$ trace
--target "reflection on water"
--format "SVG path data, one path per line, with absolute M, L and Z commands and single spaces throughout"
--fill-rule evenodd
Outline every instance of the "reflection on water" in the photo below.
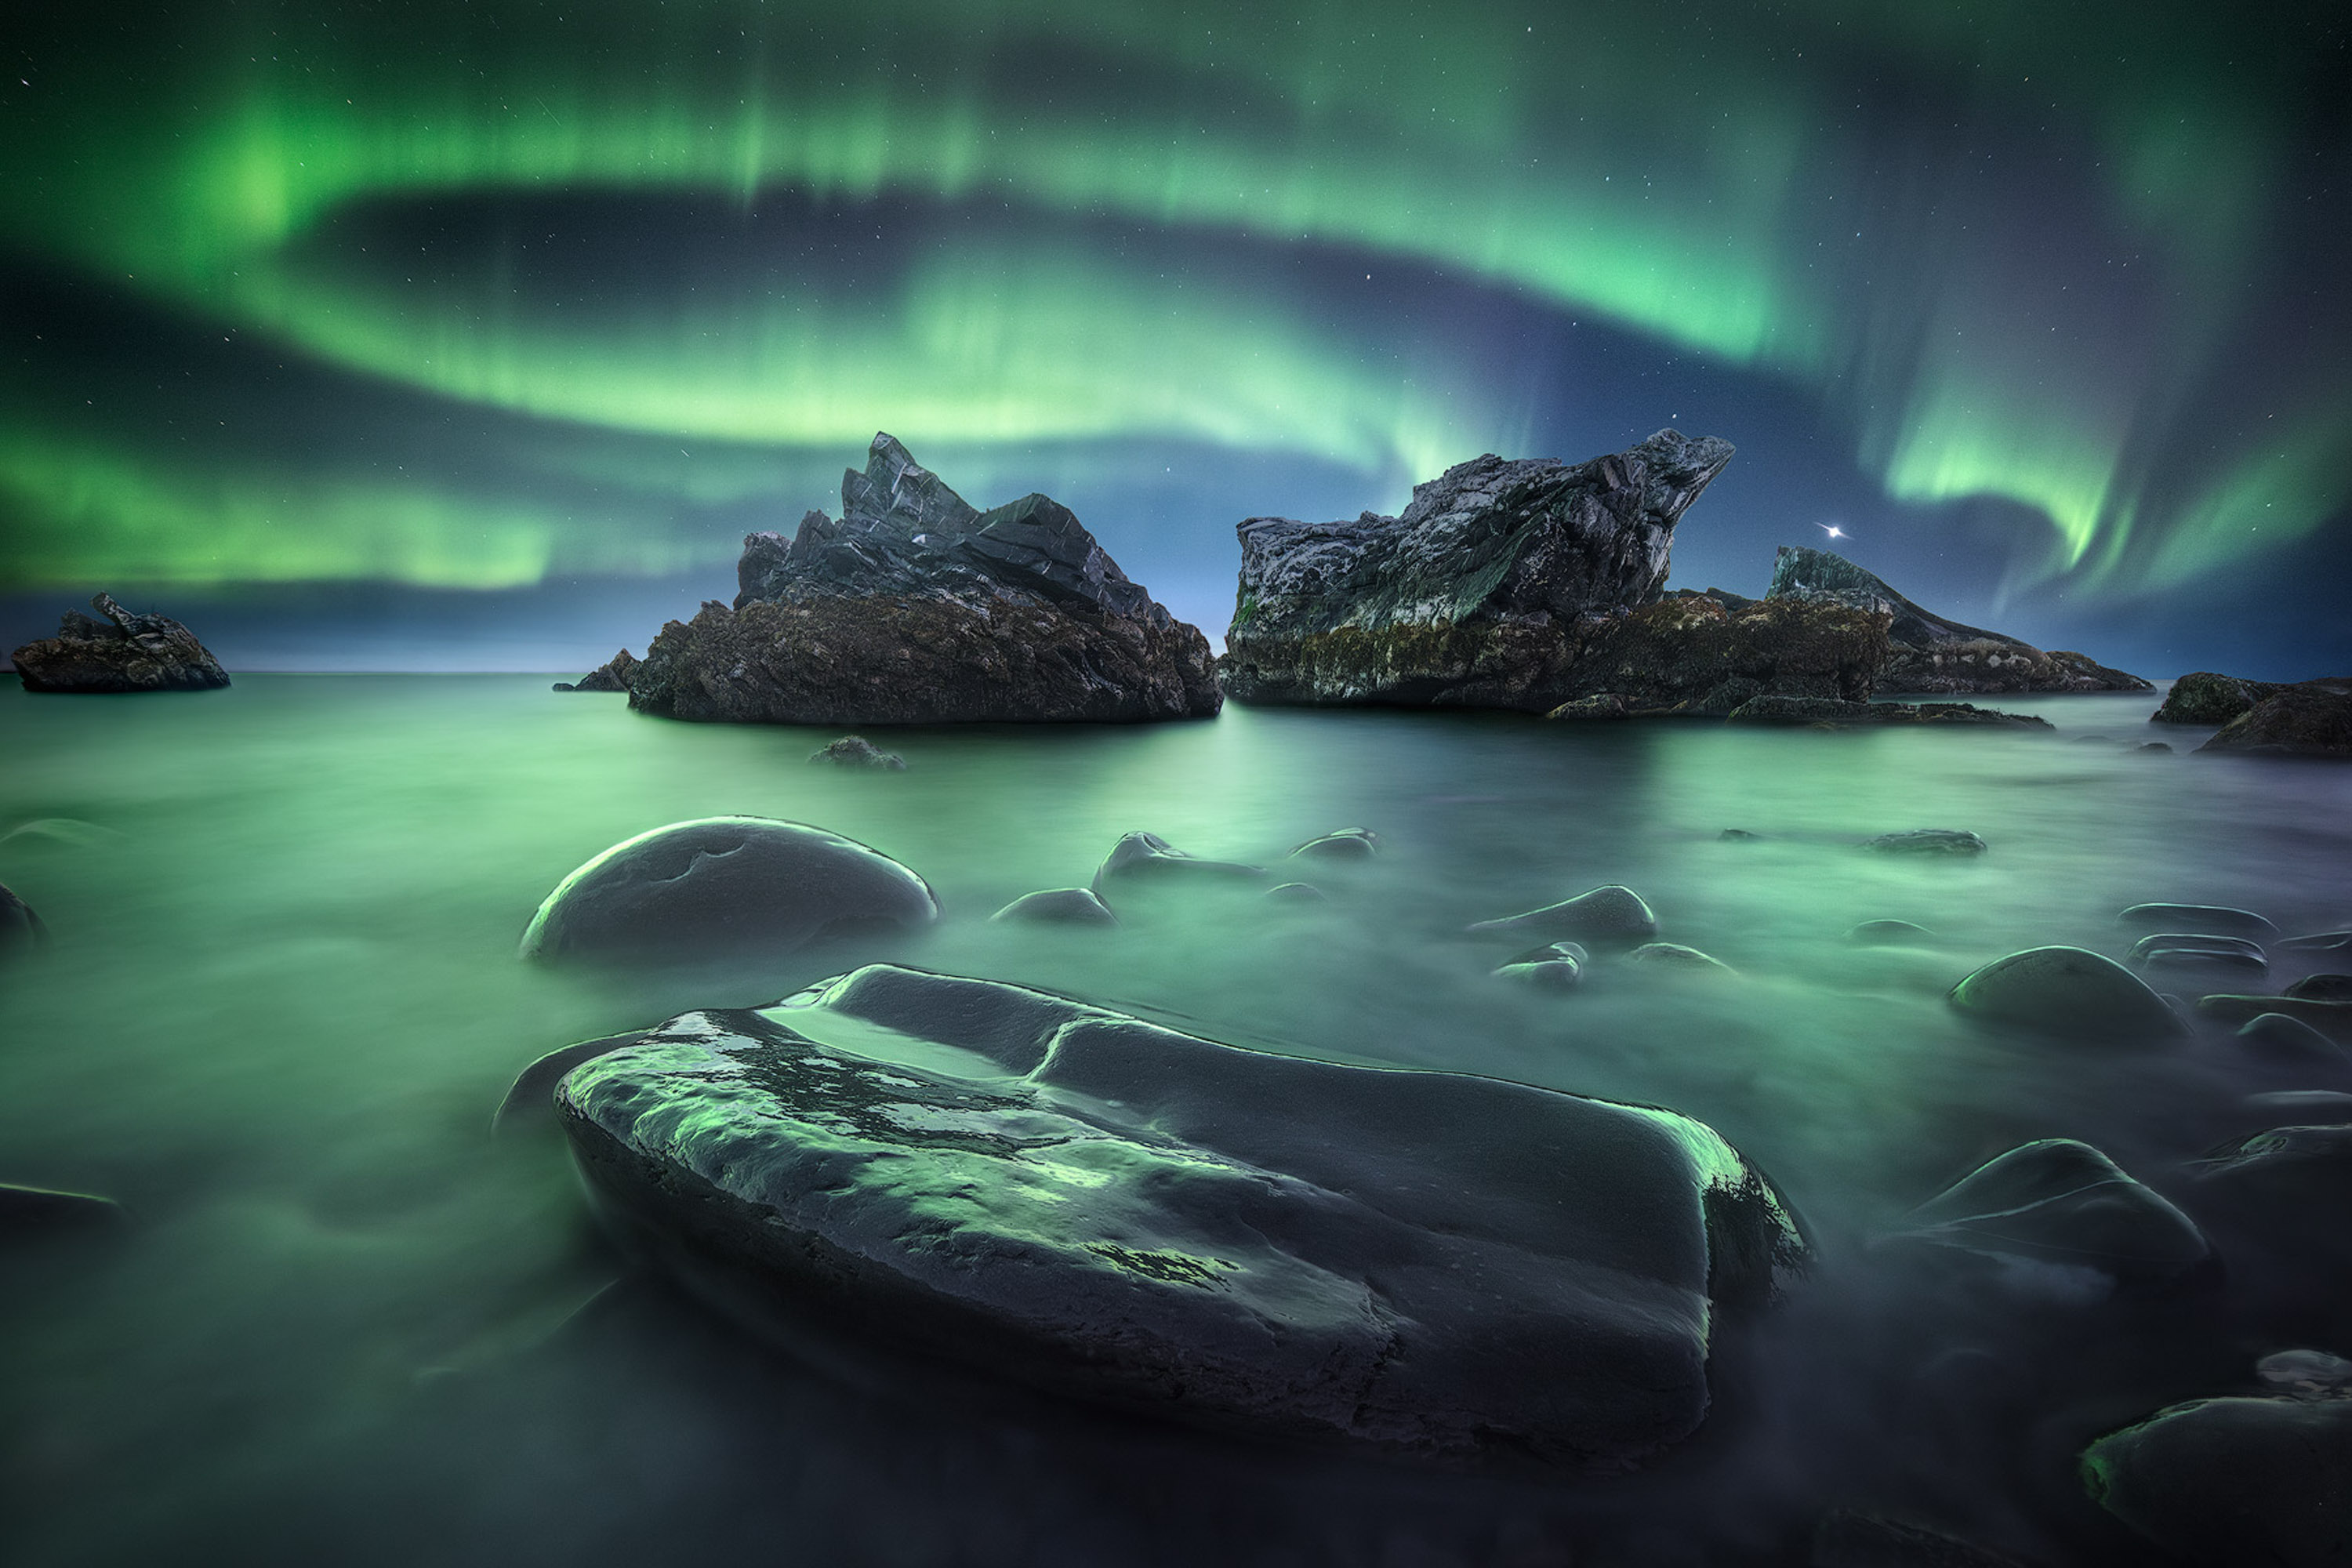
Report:
M 2352 924 L 2352 771 L 2186 755 L 2200 733 L 2148 731 L 2149 696 L 2039 700 L 2062 733 L 1757 731 L 1703 724 L 1565 727 L 1495 716 L 1231 710 L 1217 722 L 1144 728 L 901 731 L 904 774 L 807 766 L 826 731 L 672 725 L 525 678 L 274 677 L 189 699 L 0 698 L 0 876 L 48 921 L 51 945 L 0 974 L 0 1178 L 110 1193 L 141 1218 L 133 1241 L 0 1272 L 0 1554 L 21 1563 L 673 1561 L 719 1551 L 793 1562 L 1764 1563 L 1782 1560 L 1827 1504 L 1901 1509 L 2063 1559 L 2129 1561 L 2129 1548 L 2072 1493 L 2066 1457 L 2085 1437 L 2241 1371 L 2252 1326 L 2210 1302 L 2116 1308 L 2018 1345 L 2003 1312 L 1968 1303 L 1867 1239 L 1979 1159 L 2036 1136 L 2082 1137 L 2162 1188 L 2180 1158 L 2247 1125 L 2233 1107 L 2251 1089 L 2338 1086 L 2252 1076 L 2210 1037 L 2168 1056 L 2094 1056 L 1971 1033 L 1941 1003 L 1953 980 L 2003 951 L 2053 941 L 2126 952 L 2115 910 L 2144 899 L 2245 904 L 2293 931 Z M 836 1376 L 763 1354 L 642 1285 L 587 1301 L 618 1269 L 589 1234 L 560 1145 L 486 1131 L 509 1078 L 542 1051 L 695 1005 L 762 1003 L 871 955 L 1068 991 L 1237 1042 L 1353 1060 L 1453 1068 L 1684 1110 L 1713 1123 L 1772 1173 L 1823 1240 L 1822 1273 L 1791 1310 L 1723 1349 L 1719 1415 L 1700 1444 L 1643 1477 L 1597 1485 L 1378 1472 L 1095 1421 L 940 1377 Z M 811 821 L 893 853 L 933 882 L 949 917 L 931 935 L 682 986 L 533 971 L 513 951 L 538 900 L 581 860 L 649 826 L 725 812 Z M 1147 827 L 1193 853 L 1268 863 L 1312 835 L 1360 824 L 1382 835 L 1375 864 L 1312 868 L 1329 905 L 1270 905 L 1224 885 L 1139 889 L 1117 931 L 989 925 L 986 914 L 1026 890 L 1083 883 L 1121 831 Z M 1613 881 L 1635 887 L 1659 912 L 1663 935 L 1723 959 L 1734 977 L 1598 963 L 1568 996 L 1490 982 L 1502 952 L 1462 928 Z M 1958 863 L 1864 854 L 1860 838 L 1917 826 L 1974 829 L 1992 852 Z M 1848 926 L 1891 916 L 1937 933 L 1913 948 L 1851 945 Z M 2337 1309 L 2303 1304 L 2298 1329 L 2328 1332 Z

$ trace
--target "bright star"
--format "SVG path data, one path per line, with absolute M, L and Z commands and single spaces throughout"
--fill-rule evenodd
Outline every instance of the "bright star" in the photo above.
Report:
M 1832 524 L 1816 524 L 1823 530 L 1828 538 L 1840 539 L 1849 537 L 1841 527 Z

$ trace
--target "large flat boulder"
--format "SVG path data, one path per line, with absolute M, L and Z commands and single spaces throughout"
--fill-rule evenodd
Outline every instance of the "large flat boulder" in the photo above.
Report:
M 2228 721 L 2199 752 L 2323 758 L 2352 758 L 2352 682 L 2315 682 L 2299 684 L 2261 698 L 2244 711 Z
M 39 692 L 102 693 L 210 689 L 228 687 L 229 677 L 208 649 L 183 624 L 161 615 L 129 613 L 108 594 L 100 593 L 91 601 L 105 620 L 70 610 L 62 616 L 58 635 L 15 648 L 12 658 L 26 690 Z
M 763 1010 L 690 1012 L 570 1069 L 555 1101 L 599 1211 L 620 1237 L 730 1314 L 801 1337 L 829 1331 L 887 1355 L 940 1358 L 1048 1389 L 1255 1433 L 1454 1458 L 1528 1454 L 1577 1468 L 1622 1468 L 1690 1436 L 1707 1414 L 1709 1351 L 1722 1314 L 1767 1305 L 1804 1264 L 1808 1246 L 1767 1178 L 1711 1129 L 1683 1116 L 1463 1075 L 1341 1066 L 1238 1048 L 1062 997 L 994 983 L 874 964 Z
M 1419 486 L 1402 515 L 1321 523 L 1257 517 L 1238 525 L 1243 554 L 1236 608 L 1220 671 L 1228 694 L 1243 702 L 1479 707 L 1548 712 L 1591 699 L 1612 714 L 1664 710 L 1720 714 L 1765 691 L 1861 700 L 1884 654 L 1884 618 L 1835 606 L 1760 606 L 1723 597 L 1664 597 L 1673 529 L 1734 454 L 1729 443 L 1666 429 L 1627 450 L 1579 464 L 1484 456 Z
M 887 434 L 877 434 L 864 469 L 845 472 L 841 519 L 812 510 L 790 541 L 774 532 L 747 536 L 733 605 L 709 601 L 690 622 L 668 622 L 627 679 L 631 707 L 679 719 L 843 725 L 996 721 L 1141 721 L 1213 715 L 1222 700 L 1207 641 L 1198 629 L 1177 620 L 1125 574 L 1067 507 L 1036 494 L 982 513 L 964 501 Z
M 2076 651 L 2044 651 L 2018 638 L 1960 623 L 1923 609 L 1873 574 L 1832 552 L 1783 545 L 1777 555 L 1767 599 L 1836 604 L 1890 616 L 1886 662 L 1877 673 L 1877 684 L 1889 691 L 1983 692 L 2153 690 L 2151 682 L 2105 666 Z

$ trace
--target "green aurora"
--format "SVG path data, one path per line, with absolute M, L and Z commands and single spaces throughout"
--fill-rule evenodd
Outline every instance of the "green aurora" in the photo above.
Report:
M 595 3 L 377 8 L 254 5 L 67 16 L 35 24 L 0 118 L 5 243 L 17 255 L 212 331 L 470 408 L 649 437 L 843 454 L 884 426 L 922 444 L 1130 443 L 1156 473 L 1166 444 L 1307 456 L 1360 474 L 1383 503 L 1448 462 L 1531 440 L 1529 398 L 1424 322 L 1364 323 L 1282 279 L 1282 258 L 1305 247 L 1457 279 L 1812 399 L 1891 504 L 1995 497 L 2047 518 L 2046 545 L 2014 571 L 2118 592 L 2159 589 L 2307 535 L 2341 511 L 2352 482 L 2352 405 L 2336 341 L 2278 331 L 2262 317 L 2325 77 L 2293 12 L 1989 5 L 1703 7 L 1667 17 L 1622 7 L 1012 4 L 815 7 Z M 58 416 L 31 385 L 11 394 L 18 433 L 0 445 L 1 573 L 19 583 L 373 577 L 441 585 L 507 586 L 559 570 L 663 573 L 727 557 L 726 542 L 646 527 L 641 492 L 583 511 L 356 467 L 285 475 L 251 458 L 220 465 Z M 595 202 L 816 203 L 850 231 L 876 204 L 919 202 L 946 216 L 876 277 L 772 261 L 678 288 L 574 287 L 521 226 L 460 246 L 428 232 L 454 205 L 520 209 L 563 195 Z M 1108 229 L 1186 243 L 1197 266 L 1098 242 Z M 671 279 L 656 217 L 633 241 Z M 2262 405 L 2242 394 L 2258 354 Z

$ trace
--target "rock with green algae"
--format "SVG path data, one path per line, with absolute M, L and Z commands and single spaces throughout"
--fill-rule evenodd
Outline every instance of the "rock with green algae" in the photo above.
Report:
M 725 1312 L 788 1335 L 826 1334 L 879 1354 L 941 1357 L 991 1375 L 1212 1426 L 1430 1458 L 1529 1457 L 1579 1468 L 1621 1469 L 1690 1436 L 1709 1409 L 1709 1343 L 1723 1319 L 1771 1302 L 1804 1267 L 1808 1244 L 1765 1176 L 1708 1127 L 1683 1116 L 1454 1073 L 1370 1069 L 1244 1050 L 1062 997 L 1000 984 L 875 965 L 761 1010 L 688 1013 L 572 1069 L 556 1089 L 556 1105 L 600 1214 L 621 1240 Z

